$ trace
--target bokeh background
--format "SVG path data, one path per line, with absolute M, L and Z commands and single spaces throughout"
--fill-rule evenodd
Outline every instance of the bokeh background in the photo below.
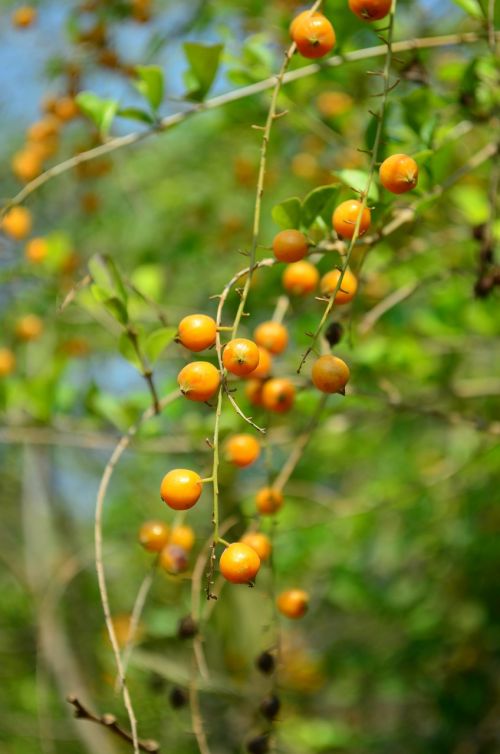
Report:
M 311 593 L 311 610 L 301 623 L 279 622 L 283 655 L 277 681 L 282 702 L 274 751 L 290 754 L 341 752 L 352 754 L 492 754 L 499 751 L 499 418 L 498 293 L 482 286 L 485 237 L 490 236 L 492 252 L 500 230 L 495 216 L 494 161 L 490 159 L 421 207 L 417 219 L 371 249 L 365 262 L 356 250 L 353 267 L 363 264 L 359 294 L 351 308 L 334 313 L 345 333 L 335 352 L 350 363 L 352 378 L 347 397 L 334 396 L 286 490 L 286 504 L 274 523 L 262 522 L 274 541 L 274 576 L 266 565 L 254 590 L 226 586 L 203 630 L 212 681 L 200 690 L 204 724 L 213 754 L 244 751 L 244 741 L 266 728 L 256 709 L 272 682 L 255 670 L 255 657 L 276 642 L 272 590 L 298 585 Z M 47 257 L 38 265 L 26 258 L 23 243 L 0 235 L 0 345 L 15 350 L 17 369 L 0 382 L 0 560 L 0 751 L 10 754 L 117 754 L 128 746 L 87 722 L 73 720 L 64 696 L 78 692 L 94 711 L 114 713 L 126 724 L 119 695 L 114 694 L 114 665 L 104 626 L 94 568 L 93 521 L 97 485 L 116 441 L 150 402 L 144 379 L 119 350 L 120 326 L 85 287 L 60 314 L 57 309 L 96 253 L 111 255 L 125 278 L 149 299 L 130 293 L 132 320 L 147 333 L 159 327 L 158 312 L 169 327 L 191 311 L 216 312 L 213 297 L 246 261 L 239 252 L 249 247 L 260 139 L 252 124 L 264 122 L 269 100 L 265 93 L 192 117 L 176 128 L 57 177 L 27 199 L 35 236 L 47 239 Z M 26 130 L 42 117 L 48 98 L 87 89 L 130 108 L 143 102 L 131 82 L 135 64 L 159 64 L 165 71 L 166 93 L 161 115 L 186 108 L 184 41 L 225 45 L 211 95 L 264 78 L 277 70 L 297 2 L 154 2 L 147 18 L 135 15 L 140 2 L 39 2 L 37 21 L 27 30 L 12 27 L 13 2 L 0 4 L 0 197 L 13 197 L 22 185 L 12 171 L 12 156 L 26 145 Z M 492 53 L 482 41 L 398 56 L 393 73 L 402 80 L 390 98 L 383 150 L 419 154 L 422 176 L 415 196 L 396 200 L 400 207 L 432 192 L 495 137 L 498 85 Z M 374 101 L 380 82 L 365 72 L 380 65 L 380 59 L 327 69 L 284 88 L 279 105 L 289 111 L 273 130 L 262 216 L 262 244 L 268 247 L 278 228 L 271 215 L 274 204 L 336 181 L 340 170 L 366 170 Z M 157 496 L 161 476 L 177 465 L 210 474 L 213 410 L 179 401 L 145 426 L 113 476 L 105 512 L 105 555 L 113 614 L 124 631 L 139 586 L 152 562 L 136 541 L 138 528 L 146 518 L 172 519 Z M 145 608 L 130 671 L 130 685 L 142 737 L 159 739 L 163 752 L 197 752 L 188 709 L 173 710 L 167 701 L 173 686 L 187 687 L 193 671 L 190 644 L 177 639 L 177 622 L 190 611 L 190 579 L 157 573 Z M 230 538 L 238 536 L 254 515 L 254 492 L 282 467 L 294 439 L 315 411 L 317 396 L 306 383 L 291 414 L 271 419 L 269 449 L 252 469 L 237 472 L 221 465 L 222 515 L 238 517 Z M 475 0 L 435 3 L 400 1 L 397 14 L 396 39 L 484 30 L 484 8 Z M 292 343 L 275 368 L 278 374 L 293 374 L 323 305 L 310 299 L 293 301 L 286 317 Z M 379 45 L 375 29 L 360 23 L 340 0 L 326 0 L 325 11 L 336 27 L 340 52 Z M 281 290 L 280 265 L 254 276 L 244 334 L 271 316 Z M 62 127 L 45 168 L 97 143 L 98 135 L 88 118 L 76 117 Z M 174 342 L 155 365 L 155 379 L 162 396 L 174 388 L 176 374 L 190 355 Z M 212 529 L 209 491 L 188 517 L 197 537 L 192 563 Z M 28 313 L 43 319 L 42 336 L 27 344 L 16 339 L 16 322 Z M 367 315 L 381 300 L 406 286 L 409 294 L 372 325 Z M 382 192 L 374 196 L 374 223 L 381 227 L 394 209 Z M 222 438 L 243 427 L 228 407 L 222 417 Z M 117 117 L 112 135 L 147 126 Z M 232 293 L 226 314 L 229 322 L 240 299 Z M 322 273 L 332 267 L 332 254 L 318 262 Z M 252 412 L 240 387 L 236 398 Z

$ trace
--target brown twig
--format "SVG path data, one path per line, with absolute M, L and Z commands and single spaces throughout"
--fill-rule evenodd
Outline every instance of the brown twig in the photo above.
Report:
M 129 743 L 133 743 L 133 736 L 119 725 L 114 715 L 110 714 L 105 714 L 98 716 L 94 714 L 84 706 L 80 700 L 74 695 L 69 695 L 66 701 L 74 707 L 74 716 L 79 719 L 91 721 L 109 730 L 122 739 Z M 161 749 L 157 741 L 151 740 L 138 740 L 138 750 L 151 753 L 157 752 Z

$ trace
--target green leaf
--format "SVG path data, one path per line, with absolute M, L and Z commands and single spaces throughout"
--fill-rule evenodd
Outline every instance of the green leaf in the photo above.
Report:
M 345 185 L 352 188 L 356 191 L 361 192 L 365 192 L 368 181 L 368 173 L 363 171 L 357 170 L 346 169 L 337 171 L 333 174 Z M 377 201 L 379 197 L 378 187 L 374 179 L 372 179 L 369 192 L 368 193 L 368 199 L 372 201 Z
M 94 122 L 103 136 L 107 136 L 113 120 L 118 110 L 118 105 L 117 101 L 108 99 L 103 99 L 94 93 L 87 91 L 83 91 L 78 94 L 75 99 L 81 111 Z
M 125 332 L 120 335 L 118 343 L 119 350 L 123 357 L 132 364 L 142 373 L 142 364 L 132 343 L 129 336 Z
M 127 309 L 125 305 L 122 300 L 116 297 L 111 297 L 104 300 L 103 303 L 108 311 L 120 324 L 125 325 L 128 323 L 128 314 Z
M 164 75 L 161 67 L 154 65 L 149 66 L 138 66 L 135 68 L 138 78 L 135 85 L 139 92 L 147 99 L 151 106 L 155 114 L 163 100 L 164 94 Z
M 328 222 L 331 218 L 331 214 L 338 192 L 338 187 L 331 185 L 327 185 L 318 187 L 309 193 L 305 198 L 302 204 L 301 215 L 301 223 L 305 228 L 309 228 L 319 216 Z
M 144 111 L 139 108 L 131 107 L 123 108 L 117 111 L 117 116 L 122 117 L 126 119 L 143 122 L 149 124 L 154 124 L 155 120 L 148 112 Z
M 165 327 L 156 330 L 148 335 L 144 345 L 144 349 L 147 357 L 151 363 L 155 363 L 162 353 L 165 348 L 175 337 L 177 330 L 175 327 Z
M 274 206 L 272 210 L 272 217 L 275 223 L 284 229 L 298 229 L 300 225 L 301 213 L 301 203 L 299 198 L 295 197 L 288 198 L 279 204 Z
M 185 73 L 184 77 L 187 89 L 187 97 L 201 102 L 206 96 L 216 77 L 220 61 L 223 45 L 219 44 L 213 45 L 207 45 L 199 43 L 187 42 L 182 45 L 190 67 Z
M 127 293 L 120 273 L 113 260 L 107 255 L 96 254 L 89 259 L 88 268 L 91 276 L 95 284 L 100 288 L 108 292 L 107 297 L 117 296 L 125 305 L 127 301 Z
M 461 8 L 469 15 L 475 18 L 483 18 L 484 14 L 477 0 L 452 0 L 453 3 Z

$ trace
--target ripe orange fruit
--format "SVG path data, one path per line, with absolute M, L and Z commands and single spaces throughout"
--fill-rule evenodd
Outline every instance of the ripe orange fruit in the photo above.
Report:
M 353 13 L 359 17 L 362 20 L 369 22 L 382 19 L 389 13 L 392 5 L 392 0 L 348 0 L 349 7 Z
M 262 402 L 264 407 L 268 410 L 277 413 L 285 413 L 290 410 L 293 405 L 295 397 L 295 387 L 287 378 L 273 378 L 264 383 L 262 394 Z
M 271 553 L 272 547 L 269 538 L 264 534 L 260 532 L 248 532 L 241 537 L 240 541 L 255 550 L 261 561 L 264 561 L 268 559 Z
M 242 338 L 237 338 L 230 341 L 225 347 L 223 353 L 223 366 L 230 372 L 239 376 L 244 376 L 249 374 L 255 370 L 259 363 L 259 350 L 255 342 Z
M 43 329 L 43 322 L 39 317 L 33 314 L 28 314 L 18 320 L 15 326 L 15 333 L 18 338 L 23 341 L 33 341 L 38 339 L 42 333 Z
M 363 207 L 360 201 L 352 199 L 341 203 L 335 210 L 332 217 L 333 226 L 338 235 L 351 239 L 353 237 L 358 216 L 361 214 L 358 236 L 361 237 L 369 228 L 371 221 L 371 215 L 370 211 L 367 207 Z
M 160 564 L 168 573 L 177 574 L 186 570 L 188 566 L 188 555 L 184 549 L 174 544 L 168 544 L 160 551 Z
M 46 258 L 48 251 L 48 244 L 45 238 L 38 237 L 30 240 L 25 247 L 25 255 L 26 259 L 34 264 L 42 263 Z
M 309 603 L 309 597 L 306 591 L 298 589 L 292 589 L 280 593 L 277 598 L 277 606 L 279 611 L 288 618 L 297 619 L 303 617 L 307 611 Z
M 229 545 L 224 551 L 221 556 L 219 564 L 221 573 L 227 580 L 233 583 L 247 583 L 253 580 L 258 572 L 261 564 L 259 556 L 253 548 L 248 545 L 241 542 L 237 542 Z
M 280 231 L 274 238 L 272 245 L 275 257 L 280 261 L 288 263 L 299 261 L 307 254 L 308 248 L 308 243 L 304 234 L 297 230 L 292 229 Z
M 319 274 L 317 268 L 308 261 L 302 260 L 289 265 L 285 269 L 282 278 L 282 282 L 284 287 L 287 292 L 293 295 L 305 296 L 313 292 L 317 286 L 319 279 Z
M 190 526 L 184 525 L 179 525 L 172 528 L 169 538 L 169 544 L 176 545 L 180 547 L 187 552 L 191 550 L 195 541 L 195 535 L 193 530 Z
M 350 377 L 350 371 L 346 363 L 341 359 L 330 354 L 326 354 L 318 358 L 315 362 L 312 368 L 312 379 L 315 386 L 321 391 L 327 393 L 335 393 L 342 392 Z
M 307 58 L 318 58 L 322 57 L 332 50 L 336 41 L 335 31 L 332 25 L 326 17 L 322 14 L 317 12 L 313 14 L 308 10 L 299 14 L 292 22 L 290 28 L 290 34 L 292 39 L 295 43 L 300 54 Z
M 258 365 L 251 373 L 249 377 L 259 379 L 264 379 L 268 377 L 272 368 L 272 359 L 270 354 L 268 350 L 258 345 L 259 356 L 259 360 Z
M 246 382 L 245 389 L 245 394 L 249 401 L 253 406 L 262 406 L 262 394 L 263 382 L 258 379 L 250 379 Z
M 257 344 L 273 354 L 281 354 L 286 348 L 288 344 L 288 333 L 286 327 L 281 323 L 270 321 L 266 321 L 257 326 L 254 332 L 254 337 Z
M 194 506 L 200 497 L 202 490 L 202 482 L 201 478 L 196 472 L 186 469 L 174 469 L 167 473 L 161 482 L 160 493 L 162 500 L 174 510 L 186 510 Z
M 340 305 L 349 303 L 354 297 L 356 293 L 358 285 L 357 279 L 348 267 L 344 273 L 340 287 L 335 296 L 335 304 Z M 331 296 L 334 292 L 337 286 L 341 273 L 339 269 L 333 269 L 324 275 L 321 280 L 320 286 L 321 292 L 325 295 Z
M 32 226 L 32 217 L 29 210 L 22 206 L 15 206 L 7 212 L 0 222 L 0 226 L 4 233 L 15 240 L 22 240 L 30 233 Z
M 70 96 L 62 96 L 53 102 L 53 112 L 58 119 L 64 122 L 67 122 L 77 117 L 80 111 L 74 98 Z
M 215 320 L 207 315 L 201 314 L 194 314 L 183 318 L 179 324 L 178 333 L 178 337 L 180 341 L 185 347 L 194 352 L 198 352 L 210 347 L 215 343 L 217 329 Z
M 256 495 L 256 506 L 259 513 L 265 515 L 276 513 L 283 505 L 284 500 L 282 492 L 269 487 L 265 487 L 258 491 Z
M 354 102 L 353 98 L 347 93 L 340 91 L 324 91 L 319 94 L 316 100 L 316 105 L 320 113 L 326 118 L 331 118 L 340 116 L 352 109 Z
M 27 137 L 30 142 L 43 142 L 58 135 L 60 128 L 60 122 L 54 115 L 48 115 L 30 125 L 27 131 Z
M 260 444 L 253 435 L 243 433 L 234 435 L 227 440 L 225 450 L 227 460 L 238 467 L 245 467 L 253 463 L 257 459 L 260 454 Z
M 401 194 L 411 190 L 416 187 L 418 180 L 418 165 L 414 159 L 404 154 L 395 154 L 384 160 L 380 167 L 379 172 L 381 183 L 390 192 L 396 194 Z
M 27 6 L 22 6 L 14 10 L 12 16 L 12 22 L 15 27 L 20 28 L 27 28 L 33 24 L 36 19 L 37 13 L 36 9 L 32 6 L 26 5 Z
M 16 361 L 14 353 L 9 349 L 1 346 L 0 351 L 0 378 L 5 377 L 11 374 L 14 370 L 16 365 Z
M 150 521 L 147 521 L 142 524 L 139 531 L 139 542 L 148 552 L 160 552 L 166 544 L 168 540 L 169 530 L 167 525 L 161 521 L 154 520 Z
M 179 385 L 182 393 L 187 399 L 201 402 L 209 400 L 218 391 L 220 384 L 220 372 L 215 366 L 208 362 L 200 361 L 188 363 L 179 373 L 177 379 Z
M 29 145 L 12 155 L 11 166 L 13 174 L 21 181 L 25 183 L 29 182 L 38 176 L 42 170 L 42 159 L 38 149 L 32 148 L 36 145 Z

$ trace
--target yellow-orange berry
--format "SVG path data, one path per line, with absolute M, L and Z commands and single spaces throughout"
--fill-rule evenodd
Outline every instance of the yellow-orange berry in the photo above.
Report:
M 22 206 L 16 206 L 9 210 L 2 219 L 0 226 L 4 233 L 15 240 L 22 240 L 30 233 L 32 226 L 32 216 L 30 211 L 26 208 Z
M 335 304 L 340 305 L 349 303 L 354 297 L 356 293 L 358 285 L 357 279 L 348 267 L 344 273 L 340 287 L 335 296 Z M 333 269 L 323 276 L 320 283 L 320 287 L 322 294 L 330 296 L 333 294 L 337 287 L 341 272 L 339 269 Z
M 79 108 L 74 98 L 70 96 L 62 96 L 54 101 L 53 106 L 53 112 L 62 122 L 67 122 L 75 118 L 79 115 Z
M 396 194 L 401 194 L 411 190 L 416 187 L 418 180 L 418 165 L 414 159 L 404 154 L 395 154 L 384 160 L 380 167 L 379 172 L 381 183 L 390 192 Z
M 178 337 L 180 341 L 185 347 L 194 352 L 198 352 L 210 347 L 215 343 L 217 329 L 215 320 L 207 315 L 201 314 L 194 314 L 183 318 L 179 324 L 178 333 Z
M 367 207 L 363 207 L 362 203 L 357 200 L 352 199 L 341 203 L 335 210 L 332 217 L 332 221 L 334 229 L 340 236 L 351 239 L 354 235 L 356 224 L 360 215 L 358 236 L 361 237 L 369 228 L 371 221 L 371 215 L 370 211 Z
M 272 547 L 269 538 L 264 534 L 260 532 L 248 532 L 241 537 L 240 541 L 255 550 L 262 562 L 268 559 L 271 553 Z
M 225 451 L 227 460 L 238 467 L 245 467 L 255 462 L 260 454 L 260 444 L 253 435 L 244 433 L 231 436 L 226 442 Z
M 253 406 L 262 406 L 262 396 L 263 382 L 258 379 L 248 379 L 245 385 L 245 394 L 249 401 Z
M 230 341 L 225 347 L 223 353 L 223 366 L 230 372 L 239 376 L 244 376 L 249 374 L 255 370 L 259 362 L 259 350 L 257 346 L 253 341 L 242 338 L 237 338 Z
M 27 131 L 27 137 L 30 142 L 43 142 L 58 135 L 60 128 L 60 121 L 54 116 L 48 115 L 30 125 Z
M 168 544 L 160 551 L 160 564 L 168 573 L 177 574 L 186 570 L 188 566 L 188 553 L 181 547 L 174 544 Z
M 15 329 L 15 333 L 18 338 L 23 341 L 33 341 L 38 339 L 41 335 L 43 331 L 43 322 L 39 317 L 33 314 L 29 314 L 21 318 L 16 322 Z
M 23 149 L 14 154 L 11 161 L 12 172 L 19 180 L 25 183 L 31 181 L 41 173 L 42 167 L 42 158 L 39 153 L 39 149 L 34 149 L 30 144 Z
M 34 264 L 38 264 L 43 262 L 46 259 L 48 251 L 48 241 L 44 238 L 38 237 L 30 240 L 25 247 L 25 256 L 27 260 Z
M 265 382 L 262 392 L 262 402 L 264 407 L 268 410 L 277 413 L 285 413 L 290 410 L 293 405 L 295 397 L 295 386 L 286 378 L 274 378 Z
M 361 20 L 370 22 L 384 18 L 390 11 L 392 4 L 392 0 L 348 0 L 349 7 L 354 14 L 358 16 Z
M 315 386 L 321 391 L 327 393 L 334 393 L 343 392 L 350 376 L 350 370 L 346 363 L 341 359 L 330 354 L 326 354 L 318 358 L 315 362 L 312 368 L 312 379 Z
M 254 336 L 256 343 L 264 348 L 271 353 L 275 355 L 281 354 L 286 348 L 288 344 L 288 332 L 285 326 L 280 323 L 272 321 L 266 321 L 257 326 L 254 332 Z
M 309 597 L 306 591 L 298 589 L 292 589 L 280 593 L 277 598 L 277 606 L 279 611 L 285 616 L 289 618 L 296 619 L 303 617 L 307 611 L 309 603 Z
M 316 267 L 308 261 L 303 260 L 290 264 L 285 269 L 282 278 L 282 282 L 284 287 L 287 292 L 293 295 L 304 296 L 310 294 L 316 289 L 319 279 L 319 273 Z
M 169 544 L 176 545 L 183 548 L 187 553 L 191 550 L 195 541 L 195 535 L 193 530 L 190 526 L 184 525 L 177 525 L 172 528 L 169 538 Z
M 317 108 L 322 115 L 327 118 L 331 118 L 340 116 L 352 109 L 354 102 L 353 98 L 347 93 L 340 91 L 324 91 L 318 95 L 316 102 Z
M 312 14 L 308 9 L 298 15 L 292 22 L 290 28 L 290 34 L 292 39 L 295 43 L 299 52 L 303 57 L 310 58 L 318 58 L 322 57 L 332 50 L 336 41 L 336 37 L 334 29 L 332 25 L 324 15 L 317 12 Z
M 186 469 L 174 469 L 167 473 L 164 477 L 161 483 L 160 493 L 163 501 L 173 509 L 178 510 L 186 510 L 194 506 L 200 497 L 202 490 L 202 482 L 201 478 L 196 472 Z
M 8 376 L 14 371 L 16 365 L 16 361 L 14 353 L 9 349 L 4 347 L 0 347 L 0 378 Z
M 220 385 L 220 372 L 215 366 L 208 362 L 199 361 L 187 364 L 178 374 L 177 380 L 182 393 L 189 400 L 202 402 L 208 400 L 215 395 Z
M 221 573 L 227 580 L 233 583 L 247 583 L 253 580 L 259 571 L 260 565 L 260 558 L 254 549 L 246 544 L 239 542 L 229 545 L 224 551 L 221 556 L 219 564 Z
M 308 244 L 307 239 L 303 233 L 294 229 L 280 231 L 274 238 L 272 246 L 276 259 L 283 262 L 289 263 L 299 261 L 307 254 L 308 248 Z
M 271 371 L 272 367 L 272 358 L 268 350 L 258 345 L 259 357 L 259 361 L 257 366 L 250 374 L 250 378 L 260 379 L 264 379 L 268 377 Z
M 21 6 L 13 11 L 12 17 L 12 21 L 13 25 L 17 28 L 28 28 L 35 22 L 37 14 L 36 10 L 34 7 L 27 5 Z
M 265 515 L 275 514 L 283 506 L 284 498 L 282 492 L 269 487 L 265 487 L 258 491 L 256 495 L 256 506 L 259 513 Z
M 162 521 L 153 520 L 151 521 L 147 521 L 142 524 L 139 531 L 139 542 L 148 552 L 160 552 L 166 544 L 168 540 L 169 532 L 168 526 Z

